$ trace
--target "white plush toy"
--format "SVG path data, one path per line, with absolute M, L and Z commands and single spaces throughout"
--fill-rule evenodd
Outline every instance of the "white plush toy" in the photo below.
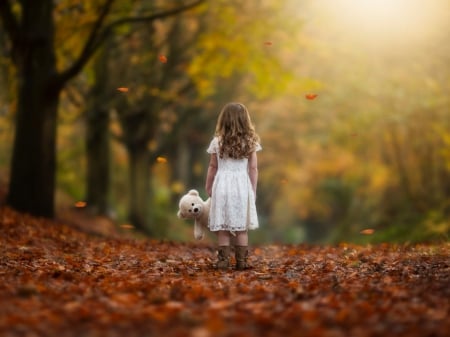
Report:
M 192 189 L 180 199 L 179 206 L 178 217 L 182 219 L 194 219 L 194 235 L 195 239 L 200 240 L 204 237 L 204 228 L 207 228 L 208 224 L 208 220 L 210 208 L 210 197 L 205 201 L 200 197 L 198 191 L 194 189 Z

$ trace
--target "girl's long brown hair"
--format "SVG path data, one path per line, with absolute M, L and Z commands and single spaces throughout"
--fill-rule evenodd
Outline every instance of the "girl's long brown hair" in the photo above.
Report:
M 259 138 L 251 121 L 250 115 L 246 107 L 240 103 L 229 103 L 224 106 L 219 115 L 216 127 L 215 134 L 219 140 L 219 158 L 228 157 L 236 159 L 248 158 L 251 153 L 255 151 Z

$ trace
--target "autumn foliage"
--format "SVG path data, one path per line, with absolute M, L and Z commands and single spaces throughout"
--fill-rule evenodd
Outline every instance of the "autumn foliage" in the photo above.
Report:
M 400 245 L 356 246 L 345 244 L 336 246 L 272 245 L 252 247 L 250 261 L 254 268 L 243 272 L 214 270 L 215 248 L 208 244 L 164 242 L 147 239 L 124 239 L 89 235 L 66 225 L 17 213 L 7 208 L 1 208 L 0 216 L 0 336 L 187 336 L 199 337 L 218 336 L 446 336 L 450 328 L 450 244 L 432 245 Z

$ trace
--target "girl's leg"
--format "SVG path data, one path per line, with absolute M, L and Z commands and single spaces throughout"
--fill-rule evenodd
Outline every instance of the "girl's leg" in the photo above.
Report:
M 218 242 L 218 257 L 217 268 L 223 270 L 224 270 L 228 269 L 229 265 L 230 243 L 230 233 L 227 231 L 219 231 L 217 232 Z
M 236 232 L 236 243 L 235 250 L 236 264 L 236 268 L 237 270 L 241 270 L 248 269 L 249 267 L 248 263 L 247 263 L 248 251 L 248 232 L 246 231 L 238 231 L 240 232 Z
M 237 232 L 236 233 L 236 241 L 235 241 L 237 246 L 248 246 L 248 231 L 239 231 Z
M 227 231 L 218 231 L 217 233 L 218 241 L 218 245 L 221 246 L 229 246 L 230 244 L 230 233 Z

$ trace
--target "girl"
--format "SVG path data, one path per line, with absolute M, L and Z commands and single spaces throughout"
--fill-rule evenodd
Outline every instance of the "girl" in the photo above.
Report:
M 217 234 L 219 246 L 217 268 L 224 270 L 229 268 L 229 260 L 231 235 L 235 237 L 235 247 L 236 269 L 243 270 L 249 267 L 247 263 L 248 251 L 248 229 L 255 229 L 259 227 L 255 203 L 258 173 L 256 152 L 262 149 L 259 143 L 259 138 L 252 124 L 248 110 L 242 103 L 227 103 L 219 114 L 215 132 L 215 136 L 206 151 L 211 154 L 206 181 L 206 190 L 211 199 L 211 205 L 209 217 L 209 229 Z

